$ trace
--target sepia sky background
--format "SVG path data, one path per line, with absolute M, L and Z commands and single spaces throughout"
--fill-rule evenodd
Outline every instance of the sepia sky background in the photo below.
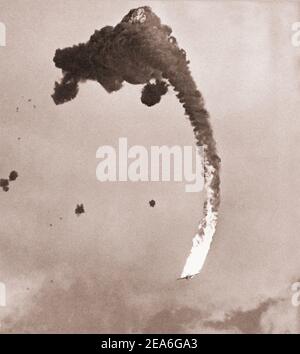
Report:
M 300 3 L 295 1 L 183 1 L 15 0 L 0 0 L 0 21 L 7 26 L 7 47 L 0 47 L 0 178 L 6 178 L 12 169 L 18 171 L 20 177 L 11 184 L 8 193 L 0 191 L 0 281 L 7 285 L 7 306 L 0 308 L 1 332 L 79 332 L 118 332 L 175 333 L 234 332 L 241 333 L 300 332 L 300 311 L 291 304 L 291 284 L 300 279 L 299 193 L 300 83 L 300 49 L 291 45 L 291 24 L 300 20 Z M 62 76 L 52 61 L 56 49 L 87 41 L 95 29 L 117 24 L 130 9 L 148 4 L 166 25 L 171 26 L 180 46 L 186 50 L 193 76 L 206 101 L 222 161 L 221 188 L 222 198 L 219 222 L 213 243 L 202 273 L 191 281 L 175 281 L 182 269 L 201 215 L 203 199 L 201 193 L 185 193 L 184 182 L 102 183 L 96 180 L 96 149 L 103 145 L 117 146 L 119 137 L 127 137 L 129 145 L 191 145 L 194 141 L 193 132 L 173 91 L 164 96 L 160 104 L 150 108 L 140 104 L 141 86 L 126 85 L 118 92 L 109 95 L 98 83 L 90 82 L 81 85 L 77 99 L 56 107 L 51 98 L 55 81 Z M 73 210 L 79 202 L 84 204 L 86 213 L 77 218 Z M 148 202 L 153 198 L 157 206 L 150 208 Z

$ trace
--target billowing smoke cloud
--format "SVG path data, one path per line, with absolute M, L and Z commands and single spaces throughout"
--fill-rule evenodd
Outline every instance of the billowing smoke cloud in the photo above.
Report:
M 220 180 L 219 176 L 220 160 L 218 156 L 208 113 L 204 106 L 204 101 L 201 94 L 198 90 L 189 69 L 185 51 L 180 49 L 175 38 L 171 36 L 172 31 L 170 27 L 161 24 L 160 20 L 148 6 L 131 10 L 116 27 L 108 26 L 94 32 L 88 42 L 71 47 L 57 50 L 54 59 L 55 65 L 63 71 L 63 77 L 60 83 L 55 82 L 55 90 L 52 96 L 56 104 L 62 104 L 75 98 L 78 92 L 80 82 L 91 80 L 98 81 L 109 93 L 120 89 L 124 81 L 133 84 L 145 84 L 140 101 L 148 106 L 158 103 L 163 95 L 167 92 L 168 86 L 172 86 L 190 121 L 194 131 L 197 146 L 202 148 L 203 154 L 206 197 L 204 205 L 204 215 L 199 225 L 199 230 L 193 240 L 193 246 L 182 273 L 181 278 L 189 278 L 199 272 L 203 265 L 215 231 L 220 200 Z

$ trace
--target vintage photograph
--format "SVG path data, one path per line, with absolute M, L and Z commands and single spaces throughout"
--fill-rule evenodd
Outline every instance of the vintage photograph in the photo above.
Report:
M 300 131 L 300 1 L 162 0 L 145 1 L 125 0 L 0 0 L 0 334 L 150 334 L 154 335 L 247 334 L 300 334 L 300 198 L 300 160 L 298 156 Z M 157 342 L 149 340 L 149 348 L 199 349 L 199 340 Z M 142 345 L 135 341 L 122 342 L 106 337 L 100 344 L 100 349 L 121 349 L 131 351 Z

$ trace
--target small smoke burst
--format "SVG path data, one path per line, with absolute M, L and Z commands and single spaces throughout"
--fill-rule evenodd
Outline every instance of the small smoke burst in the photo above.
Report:
M 156 204 L 155 200 L 150 200 L 149 203 L 150 207 L 154 207 Z
M 76 208 L 75 209 L 75 214 L 78 216 L 84 213 L 85 213 L 84 205 L 82 204 L 77 204 Z
M 15 181 L 17 179 L 18 175 L 19 174 L 15 171 L 12 171 L 9 176 L 9 181 Z
M 0 188 L 2 188 L 4 192 L 8 192 L 9 190 L 9 186 L 10 182 L 15 181 L 17 179 L 18 175 L 19 174 L 15 171 L 11 171 L 8 178 L 1 178 L 0 181 Z

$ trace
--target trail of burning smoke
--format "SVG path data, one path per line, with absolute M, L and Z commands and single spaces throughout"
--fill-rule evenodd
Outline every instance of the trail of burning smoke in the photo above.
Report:
M 201 271 L 210 248 L 211 243 L 216 229 L 217 219 L 218 214 L 217 210 L 214 206 L 215 196 L 215 192 L 212 186 L 213 181 L 216 170 L 209 162 L 204 156 L 205 180 L 205 188 L 207 195 L 207 197 L 204 208 L 204 216 L 202 220 L 199 225 L 199 231 L 193 239 L 193 245 L 182 272 L 181 278 L 190 277 L 197 274 Z
M 142 7 L 130 11 L 116 27 L 107 26 L 95 32 L 87 43 L 57 51 L 54 60 L 56 66 L 62 69 L 64 76 L 61 82 L 56 84 L 53 98 L 56 104 L 63 103 L 74 98 L 78 91 L 78 83 L 87 79 L 97 80 L 109 93 L 121 89 L 123 80 L 133 84 L 147 84 L 142 92 L 142 102 L 149 106 L 158 103 L 162 95 L 166 93 L 169 85 L 166 81 L 173 87 L 188 116 L 194 131 L 197 146 L 203 147 L 204 171 L 206 197 L 204 205 L 204 214 L 199 226 L 199 230 L 193 240 L 193 247 L 182 272 L 181 277 L 190 277 L 198 273 L 202 268 L 216 228 L 217 217 L 220 200 L 220 180 L 219 176 L 220 160 L 218 156 L 208 113 L 204 106 L 204 101 L 191 75 L 186 58 L 186 53 L 178 47 L 176 39 L 170 35 L 172 31 L 170 27 L 162 25 L 160 19 L 153 13 L 149 7 Z M 156 84 L 149 83 L 154 79 Z

